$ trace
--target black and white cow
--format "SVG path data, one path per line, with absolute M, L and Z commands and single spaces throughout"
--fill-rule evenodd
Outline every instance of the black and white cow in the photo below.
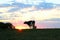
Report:
M 26 24 L 31 28 L 36 29 L 35 22 L 36 21 L 31 21 L 33 20 L 29 21 L 25 21 L 24 24 Z

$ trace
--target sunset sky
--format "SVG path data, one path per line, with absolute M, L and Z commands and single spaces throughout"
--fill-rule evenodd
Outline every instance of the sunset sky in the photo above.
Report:
M 34 20 L 36 21 L 36 24 L 37 28 L 41 29 L 46 28 L 60 28 L 60 0 L 0 0 L 0 22 L 11 22 L 16 28 L 20 29 L 24 29 L 29 28 L 28 25 L 24 24 L 25 21 Z

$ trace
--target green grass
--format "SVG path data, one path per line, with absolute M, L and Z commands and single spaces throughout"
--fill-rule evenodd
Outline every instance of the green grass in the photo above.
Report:
M 21 32 L 17 30 L 13 30 L 5 29 L 7 30 L 0 29 L 0 40 L 56 40 L 60 39 L 60 29 L 35 29 L 37 30 L 31 29 L 26 29 Z

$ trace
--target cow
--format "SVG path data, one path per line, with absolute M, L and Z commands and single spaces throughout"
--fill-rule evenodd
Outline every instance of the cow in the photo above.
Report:
M 9 29 L 15 29 L 15 25 L 14 27 L 11 23 L 5 23 L 5 26 Z
M 7 22 L 8 23 L 0 22 L 0 28 L 3 29 L 13 29 L 14 27 L 11 23 Z
M 2 22 L 0 22 L 0 28 L 2 28 L 2 29 L 6 28 L 4 23 Z
M 30 28 L 35 29 L 36 29 L 35 23 L 34 19 L 32 22 L 32 20 L 30 21 L 25 21 L 24 24 L 27 24 Z

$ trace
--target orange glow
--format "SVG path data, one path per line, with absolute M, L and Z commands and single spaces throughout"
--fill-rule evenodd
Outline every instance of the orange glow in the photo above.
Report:
M 25 26 L 27 27 L 23 26 L 16 26 L 15 29 L 20 29 L 18 30 L 25 29 L 29 29 L 29 27 Z
M 22 32 L 23 30 L 22 29 L 18 29 L 18 32 Z
M 25 26 L 27 27 L 23 26 L 19 25 L 20 26 L 16 26 L 15 29 L 17 29 L 18 32 L 23 32 L 23 29 L 29 29 L 29 27 Z

